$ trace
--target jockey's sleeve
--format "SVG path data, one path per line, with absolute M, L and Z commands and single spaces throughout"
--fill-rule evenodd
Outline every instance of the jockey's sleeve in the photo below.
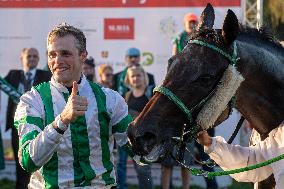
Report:
M 132 117 L 128 114 L 128 107 L 124 99 L 116 92 L 112 91 L 108 89 L 104 89 L 106 94 L 106 100 L 107 110 L 110 115 L 111 120 L 110 121 L 110 125 L 112 129 L 112 133 L 116 141 L 116 144 L 127 151 L 130 156 L 132 157 L 135 155 L 133 154 L 131 145 L 128 139 L 126 131 L 130 122 L 132 121 Z
M 16 110 L 14 120 L 14 124 L 18 131 L 19 139 L 19 149 L 18 153 L 19 161 L 21 165 L 25 170 L 29 172 L 33 172 L 37 170 L 50 160 L 57 149 L 60 143 L 62 136 L 53 128 L 52 123 L 44 127 L 44 108 L 40 96 L 36 90 L 32 88 L 32 90 L 24 94 L 21 98 Z

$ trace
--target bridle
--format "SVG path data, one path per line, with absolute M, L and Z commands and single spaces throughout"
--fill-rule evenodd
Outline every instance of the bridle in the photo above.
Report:
M 183 128 L 182 129 L 182 133 L 180 137 L 172 137 L 175 142 L 178 149 L 178 153 L 177 156 L 179 157 L 175 157 L 173 158 L 181 164 L 181 160 L 183 159 L 184 152 L 185 150 L 189 151 L 186 147 L 186 142 L 189 142 L 188 141 L 196 138 L 197 134 L 200 130 L 201 129 L 193 118 L 192 114 L 195 110 L 199 109 L 204 106 L 209 99 L 215 94 L 217 87 L 214 87 L 206 97 L 200 100 L 201 101 L 194 106 L 190 108 L 187 107 L 178 96 L 175 95 L 171 90 L 164 86 L 158 86 L 154 88 L 153 92 L 158 92 L 163 94 L 178 107 L 185 115 L 188 121 L 188 124 L 184 124 Z M 202 41 L 201 40 L 193 39 L 188 42 L 188 44 L 195 44 L 209 48 L 222 55 L 227 59 L 229 60 L 229 64 L 235 66 L 238 60 L 237 53 L 237 49 L 236 42 L 233 43 L 233 53 L 232 55 L 213 45 Z M 185 129 L 188 127 L 190 129 Z

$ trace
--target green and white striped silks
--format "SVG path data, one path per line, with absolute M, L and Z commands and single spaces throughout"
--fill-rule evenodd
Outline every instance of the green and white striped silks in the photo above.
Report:
M 20 142 L 20 146 L 19 155 L 22 166 L 27 170 L 33 173 L 29 186 L 32 188 L 54 188 L 95 186 L 97 188 L 109 188 L 116 184 L 113 160 L 113 141 L 115 136 L 118 145 L 122 146 L 128 143 L 126 132 L 127 127 L 132 119 L 128 114 L 127 106 L 123 98 L 117 93 L 109 89 L 103 88 L 96 84 L 90 83 L 84 77 L 79 85 L 79 95 L 87 98 L 88 102 L 88 108 L 84 116 L 79 117 L 73 122 L 69 126 L 63 135 L 56 132 L 53 128 L 51 124 L 62 111 L 70 94 L 67 89 L 52 79 L 51 82 L 41 84 L 33 89 L 22 97 L 16 112 L 15 121 L 19 132 Z

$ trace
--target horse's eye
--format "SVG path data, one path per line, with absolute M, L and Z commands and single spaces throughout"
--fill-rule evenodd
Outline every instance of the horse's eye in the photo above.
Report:
M 213 79 L 215 77 L 211 75 L 203 75 L 199 77 L 198 80 L 204 80 L 204 81 Z
M 199 82 L 197 83 L 200 83 L 204 85 L 208 85 L 214 80 L 214 76 L 210 75 L 203 75 L 199 77 L 197 81 Z

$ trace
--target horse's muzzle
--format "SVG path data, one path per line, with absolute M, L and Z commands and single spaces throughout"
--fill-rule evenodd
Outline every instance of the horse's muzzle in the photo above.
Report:
M 157 143 L 157 134 L 153 132 L 149 131 L 146 131 L 142 133 L 137 134 L 137 129 L 134 123 L 132 122 L 129 126 L 127 132 L 128 138 L 129 138 L 133 148 L 134 153 L 143 156 L 148 155 Z

